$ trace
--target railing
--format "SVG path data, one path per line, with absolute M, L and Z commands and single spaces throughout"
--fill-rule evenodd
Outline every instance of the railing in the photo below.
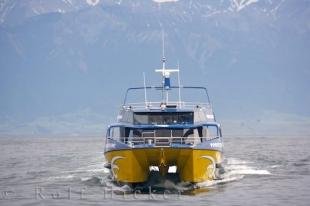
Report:
M 182 102 L 175 101 L 171 101 L 166 105 L 162 105 L 162 103 L 160 102 L 140 102 L 126 103 L 126 105 L 121 106 L 125 109 L 143 109 L 147 108 L 152 109 L 159 109 L 163 107 L 176 106 L 176 108 L 188 109 L 192 109 L 196 107 L 199 108 L 204 108 L 208 111 L 212 112 L 212 107 L 210 103 L 196 102 L 186 102 L 182 101 Z
M 118 141 L 127 144 L 132 147 L 136 146 L 137 145 L 146 145 L 158 147 L 169 147 L 175 144 L 181 145 L 194 146 L 200 143 L 205 141 L 209 141 L 220 137 L 136 137 L 132 138 L 124 137 L 120 137 Z
M 190 100 L 195 99 L 193 100 L 204 101 L 198 105 L 207 105 L 211 107 L 210 100 L 207 89 L 204 87 L 182 86 L 171 86 L 168 91 L 173 94 L 178 93 L 174 98 L 178 97 L 177 99 L 178 101 L 171 102 L 171 101 L 165 102 L 170 105 L 174 103 L 175 104 L 181 106 L 186 106 L 187 104 L 191 104 L 195 106 L 198 104 L 198 103 L 188 102 L 184 101 L 185 100 Z M 158 103 L 159 107 L 161 102 L 157 102 L 148 101 L 147 96 L 158 95 L 158 92 L 162 92 L 163 91 L 163 87 L 150 86 L 145 86 L 147 87 L 135 87 L 127 89 L 123 103 L 124 106 L 132 106 L 137 104 L 141 105 L 145 107 L 146 106 L 154 103 Z M 145 92 L 149 95 L 142 95 L 145 97 L 144 102 L 138 103 L 128 103 L 128 97 L 130 96 L 129 93 L 134 92 L 140 92 Z M 185 91 L 190 91 L 191 95 L 193 92 L 198 96 L 204 100 L 192 98 L 186 95 Z M 199 91 L 199 94 L 197 94 L 193 91 Z M 135 97 L 138 95 L 132 95 Z M 142 102 L 142 99 L 138 100 Z M 151 94 L 148 93 L 151 92 Z M 182 102 L 181 99 L 183 100 Z

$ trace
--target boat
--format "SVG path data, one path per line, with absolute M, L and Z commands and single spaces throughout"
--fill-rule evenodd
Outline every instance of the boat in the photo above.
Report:
M 110 169 L 111 176 L 115 182 L 129 184 L 143 183 L 147 181 L 152 170 L 156 170 L 163 178 L 173 172 L 178 176 L 179 181 L 193 183 L 197 183 L 219 178 L 223 156 L 223 146 L 221 126 L 216 120 L 206 87 L 186 86 L 180 86 L 180 69 L 170 69 L 166 68 L 166 60 L 163 56 L 162 63 L 162 68 L 155 71 L 161 74 L 162 83 L 158 86 L 146 86 L 144 75 L 144 85 L 140 87 L 128 88 L 117 118 L 117 122 L 108 126 L 105 140 L 104 153 L 107 162 L 106 167 Z M 177 73 L 178 86 L 172 86 L 171 83 L 173 73 Z M 189 93 L 190 100 L 185 99 L 185 92 Z M 204 98 L 203 101 L 194 100 L 195 97 Z

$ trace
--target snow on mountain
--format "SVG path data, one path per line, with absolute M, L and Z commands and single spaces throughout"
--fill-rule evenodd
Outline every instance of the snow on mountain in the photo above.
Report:
M 232 8 L 237 11 L 240 11 L 246 7 L 250 5 L 259 1 L 260 0 L 231 0 Z
M 157 3 L 163 3 L 176 2 L 180 0 L 178 0 L 151 0 Z
M 13 3 L 9 0 L 2 0 L 4 1 L 0 1 L 0 24 L 4 22 L 7 15 L 14 7 L 16 3 L 17 2 L 13 2 Z
M 86 0 L 87 3 L 92 6 L 97 6 L 95 5 L 99 4 L 100 0 Z
M 163 4 L 161 3 L 170 3 L 175 2 L 172 5 L 168 4 L 160 9 L 167 11 L 167 15 L 172 14 L 176 15 L 180 18 L 192 19 L 193 15 L 199 15 L 207 17 L 212 17 L 210 16 L 226 13 L 231 13 L 243 11 L 246 8 L 256 6 L 256 8 L 263 10 L 266 13 L 275 12 L 285 0 L 280 1 L 268 0 L 225 0 L 217 1 L 203 0 L 205 1 L 197 0 L 182 1 L 176 0 L 152 0 L 146 1 L 132 0 L 128 1 L 116 0 L 55 0 L 51 1 L 31 0 L 24 1 L 14 0 L 2 0 L 0 3 L 0 25 L 4 23 L 13 24 L 19 23 L 24 20 L 35 16 L 53 13 L 60 13 L 77 12 L 81 10 L 86 9 L 89 7 L 95 7 L 100 6 L 104 8 L 113 7 L 118 5 L 122 8 L 126 8 L 133 11 L 134 10 L 140 12 L 146 11 L 153 12 L 157 12 L 158 6 L 153 3 Z
M 65 13 L 69 12 L 78 11 L 86 8 L 90 6 L 95 6 L 99 4 L 101 0 L 55 0 L 51 1 L 31 0 L 24 1 L 16 0 L 2 0 L 0 3 L 0 24 L 7 21 L 17 23 L 19 23 L 27 18 L 30 18 L 35 16 L 47 14 L 52 13 Z
M 180 62 L 184 84 L 208 85 L 219 119 L 229 117 L 241 119 L 258 116 L 263 111 L 271 110 L 286 113 L 309 115 L 310 96 L 305 92 L 309 85 L 309 68 L 310 28 L 309 24 L 310 2 L 306 0 L 184 0 L 171 3 L 149 0 L 55 0 L 51 1 L 33 0 L 0 0 L 0 76 L 0 134 L 13 132 L 54 133 L 61 131 L 89 132 L 93 129 L 92 124 L 101 129 L 100 124 L 106 123 L 105 117 L 115 117 L 124 89 L 130 86 L 138 86 L 141 82 L 140 74 L 144 71 L 151 76 L 147 81 L 159 83 L 156 75 L 153 79 L 152 68 L 160 67 L 161 33 L 164 28 L 166 35 L 166 49 L 169 67 Z M 95 113 L 100 114 L 101 118 L 80 111 L 88 107 Z

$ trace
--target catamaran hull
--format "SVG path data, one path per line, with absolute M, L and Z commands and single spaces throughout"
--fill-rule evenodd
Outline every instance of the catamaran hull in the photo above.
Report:
M 204 149 L 160 147 L 161 148 L 137 148 L 131 149 L 111 150 L 106 152 L 105 156 L 110 166 L 112 176 L 115 181 L 126 183 L 139 183 L 147 181 L 150 173 L 150 166 L 157 166 L 160 172 L 163 176 L 167 173 L 169 166 L 177 166 L 177 172 L 181 181 L 195 183 L 211 180 L 216 178 L 216 168 L 222 161 L 222 152 L 217 150 Z

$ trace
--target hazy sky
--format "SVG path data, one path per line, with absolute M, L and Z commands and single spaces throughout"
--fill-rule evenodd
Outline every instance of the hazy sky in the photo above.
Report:
M 167 63 L 169 67 L 176 67 L 179 61 L 181 72 L 182 85 L 207 86 L 218 118 L 227 129 L 226 132 L 232 134 L 249 134 L 256 135 L 268 133 L 281 134 L 287 127 L 290 134 L 308 135 L 310 123 L 310 103 L 309 86 L 310 78 L 310 2 L 305 0 L 295 1 L 291 0 L 277 1 L 179 1 L 167 3 L 156 3 L 152 1 L 96 1 L 93 6 L 82 0 L 76 0 L 72 6 L 61 0 L 44 2 L 35 0 L 26 1 L 4 1 L 0 8 L 0 134 L 78 134 L 101 133 L 107 124 L 115 120 L 126 87 L 143 85 L 142 73 L 145 72 L 148 84 L 160 84 L 160 78 L 153 71 L 161 66 L 161 31 L 165 30 Z

